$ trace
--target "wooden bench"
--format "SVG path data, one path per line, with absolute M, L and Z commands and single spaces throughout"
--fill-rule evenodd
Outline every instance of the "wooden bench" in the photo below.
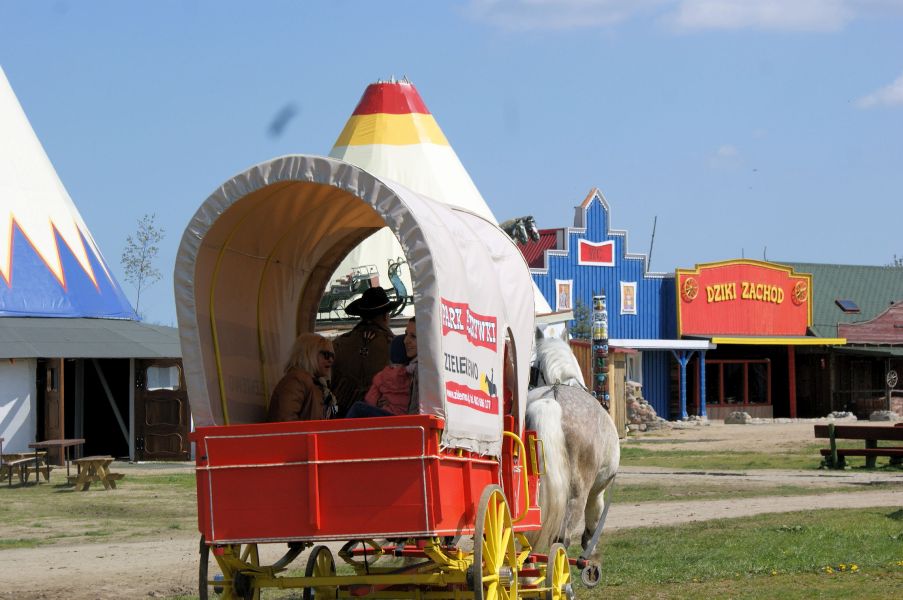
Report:
M 0 481 L 6 478 L 10 486 L 12 483 L 12 477 L 15 476 L 19 478 L 20 483 L 26 483 L 31 475 L 35 473 L 35 467 L 36 461 L 40 472 L 45 473 L 45 480 L 49 481 L 49 473 L 54 467 L 46 464 L 46 452 L 41 451 L 36 453 L 32 452 L 23 452 L 0 454 Z
M 36 467 L 35 467 L 33 458 L 29 459 L 29 463 L 22 468 L 22 475 L 24 479 L 23 483 L 27 483 L 31 475 L 35 475 L 36 480 L 40 474 L 43 474 L 45 481 L 49 481 L 50 473 L 54 468 L 54 466 L 49 464 L 40 464 Z
M 93 482 L 99 482 L 103 484 L 105 489 L 116 489 L 116 481 L 123 478 L 125 474 L 119 473 L 110 473 L 109 466 L 113 460 L 112 456 L 105 455 L 103 456 L 91 456 L 85 457 L 72 461 L 77 467 L 77 474 L 73 476 L 68 477 L 69 483 L 74 485 L 77 491 L 87 491 Z
M 120 473 L 107 472 L 106 479 L 111 482 L 117 481 L 125 477 L 125 474 Z M 78 475 L 71 475 L 67 477 L 69 485 L 74 485 L 78 479 Z M 115 488 L 115 485 L 111 486 Z
M 867 468 L 875 468 L 877 457 L 888 457 L 891 464 L 903 464 L 903 424 L 895 426 L 865 425 L 838 425 L 833 423 L 825 425 L 814 425 L 814 437 L 829 439 L 829 448 L 820 450 L 820 454 L 824 457 L 822 461 L 822 467 L 842 469 L 846 467 L 846 456 L 860 456 L 865 458 Z M 865 448 L 837 448 L 838 439 L 855 440 L 863 440 Z M 897 444 L 886 446 L 878 446 L 879 442 L 894 442 Z
M 33 470 L 35 467 L 35 459 L 31 457 L 29 458 L 20 458 L 4 462 L 2 466 L 2 473 L 0 476 L 7 478 L 8 485 L 12 486 L 12 479 L 15 474 L 23 485 L 27 480 L 27 474 L 29 466 Z

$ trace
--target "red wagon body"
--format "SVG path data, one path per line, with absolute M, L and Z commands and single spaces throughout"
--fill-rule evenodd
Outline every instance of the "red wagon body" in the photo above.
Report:
M 524 506 L 523 481 L 529 461 L 518 458 L 515 465 L 509 442 L 501 460 L 439 449 L 443 421 L 427 414 L 374 419 L 296 422 L 201 427 L 192 436 L 197 445 L 197 484 L 199 529 L 210 543 L 229 543 L 444 536 L 473 534 L 476 506 L 484 489 L 493 483 L 504 487 L 516 520 L 522 515 L 515 529 L 536 528 L 541 520 L 535 501 L 536 476 L 529 477 L 533 507 Z

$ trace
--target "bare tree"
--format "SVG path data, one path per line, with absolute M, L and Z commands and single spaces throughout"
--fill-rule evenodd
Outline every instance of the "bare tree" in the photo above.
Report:
M 122 253 L 121 262 L 124 272 L 126 281 L 134 285 L 137 291 L 135 310 L 140 314 L 139 310 L 141 291 L 161 279 L 161 273 L 153 264 L 159 252 L 159 244 L 164 236 L 164 229 L 155 225 L 156 214 L 145 214 L 139 221 L 136 233 L 127 237 L 125 248 Z

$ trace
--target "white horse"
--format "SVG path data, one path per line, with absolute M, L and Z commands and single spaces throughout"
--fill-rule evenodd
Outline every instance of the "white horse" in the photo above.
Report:
M 531 544 L 538 549 L 548 548 L 552 543 L 561 542 L 568 548 L 572 530 L 579 524 L 582 512 L 584 529 L 581 541 L 584 551 L 593 537 L 605 506 L 604 493 L 614 478 L 619 466 L 620 448 L 616 427 L 610 415 L 586 389 L 579 365 L 567 342 L 559 339 L 542 339 L 537 341 L 535 365 L 542 377 L 541 386 L 529 391 L 526 415 L 527 428 L 535 431 L 543 442 L 546 466 L 539 494 L 539 504 L 542 510 L 543 522 L 541 530 L 531 535 Z

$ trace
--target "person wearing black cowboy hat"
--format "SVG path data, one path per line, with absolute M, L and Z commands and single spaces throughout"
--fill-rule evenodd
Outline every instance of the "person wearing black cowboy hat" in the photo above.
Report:
M 338 417 L 344 417 L 351 405 L 364 397 L 370 386 L 373 376 L 389 364 L 391 342 L 394 336 L 389 327 L 389 314 L 402 304 L 403 300 L 390 300 L 385 290 L 379 286 L 365 290 L 361 297 L 355 300 L 345 307 L 345 313 L 354 316 L 359 316 L 362 320 L 351 330 L 334 339 L 335 360 L 332 383 L 338 406 Z

